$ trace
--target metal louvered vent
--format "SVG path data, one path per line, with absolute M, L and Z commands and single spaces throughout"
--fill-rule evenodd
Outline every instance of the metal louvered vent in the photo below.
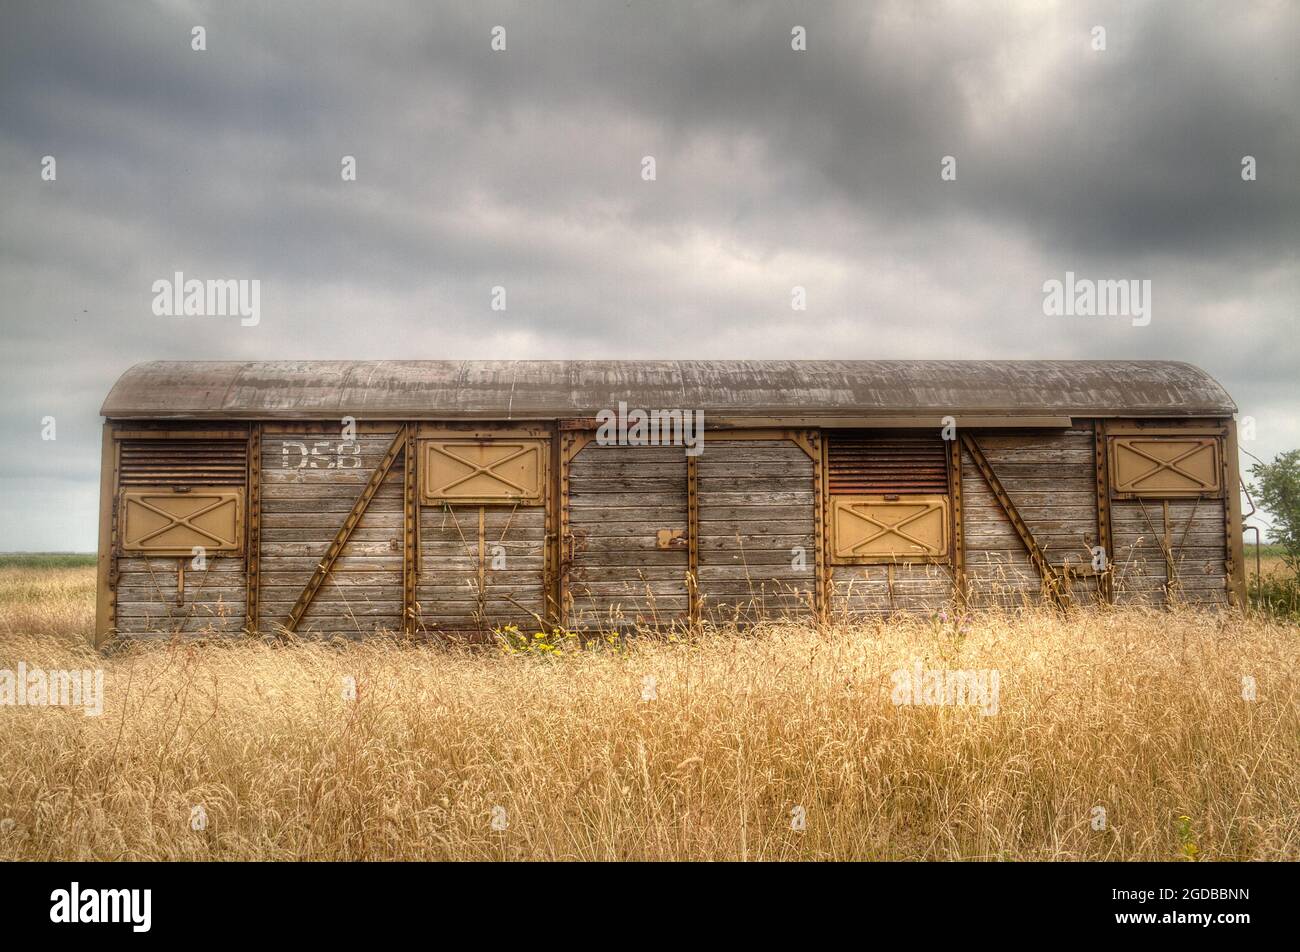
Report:
M 160 439 L 156 440 L 124 440 L 120 445 L 119 471 L 121 486 L 166 486 L 214 485 L 244 486 L 246 481 L 247 445 L 245 440 Z
M 879 434 L 857 432 L 831 433 L 828 442 L 828 486 L 830 494 L 947 494 L 947 444 L 936 434 Z

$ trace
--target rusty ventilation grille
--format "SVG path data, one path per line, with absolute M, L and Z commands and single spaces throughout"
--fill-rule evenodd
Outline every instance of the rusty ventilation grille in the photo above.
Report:
M 246 483 L 247 443 L 243 440 L 129 440 L 121 442 L 119 465 L 121 486 L 156 486 L 223 485 L 242 486 Z
M 828 480 L 830 494 L 947 494 L 947 445 L 938 435 L 879 435 L 856 433 L 835 433 L 828 440 Z

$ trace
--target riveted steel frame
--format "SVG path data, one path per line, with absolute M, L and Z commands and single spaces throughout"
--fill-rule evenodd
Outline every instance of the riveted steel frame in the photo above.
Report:
M 1104 561 L 1103 568 L 1098 577 L 1098 595 L 1103 602 L 1109 604 L 1114 602 L 1113 536 L 1109 474 L 1107 425 L 1105 420 L 1096 418 L 1093 422 L 1095 465 L 1095 481 L 1096 519 L 1098 530 L 1097 544 L 1101 547 Z
M 259 628 L 260 594 L 261 506 L 261 424 L 253 424 L 249 430 L 247 460 L 246 591 L 245 633 L 256 634 Z
M 691 624 L 696 624 L 700 621 L 701 609 L 698 579 L 699 563 L 699 540 L 700 522 L 697 456 L 687 456 L 687 533 L 688 565 L 686 583 L 688 602 L 688 617 Z
M 1240 470 L 1237 425 L 1235 420 L 1227 420 L 1225 426 L 1225 432 L 1223 444 L 1224 489 L 1227 494 L 1225 509 L 1226 556 L 1225 565 L 1229 598 L 1237 607 L 1244 608 L 1248 605 L 1247 597 L 1244 557 L 1244 534 L 1241 495 L 1242 480 Z
M 947 440 L 948 452 L 948 494 L 951 502 L 950 509 L 950 551 L 955 601 L 960 606 L 966 605 L 967 585 L 965 565 L 965 547 L 961 468 L 961 445 L 957 439 Z
M 574 459 L 595 437 L 594 428 L 586 428 L 585 421 L 561 421 L 559 427 L 559 526 L 556 561 L 558 566 L 556 600 L 558 620 L 561 626 L 568 627 L 571 623 L 573 601 L 572 596 L 571 575 L 575 544 L 571 524 L 571 465 Z
M 414 637 L 418 623 L 418 609 L 416 597 L 420 558 L 419 547 L 419 506 L 417 492 L 417 468 L 416 445 L 413 426 L 407 425 L 405 429 L 405 440 L 403 451 L 403 599 L 402 609 L 403 629 L 406 637 Z

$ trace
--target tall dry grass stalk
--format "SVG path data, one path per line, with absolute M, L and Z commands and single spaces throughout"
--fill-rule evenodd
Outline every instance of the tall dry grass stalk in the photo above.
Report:
M 104 657 L 67 636 L 70 619 L 88 617 L 84 587 L 52 575 L 44 594 L 33 580 L 4 579 L 0 608 L 0 667 L 105 668 L 105 714 L 50 708 L 0 708 L 0 859 L 1155 859 L 1300 859 L 1300 647 L 1295 628 L 1263 619 L 1176 612 L 1017 613 L 973 618 L 966 627 L 918 618 L 826 628 L 781 625 L 670 642 L 647 638 L 559 657 L 406 646 L 394 642 L 276 647 L 259 643 L 143 645 Z M 995 669 L 1001 674 L 998 713 L 986 717 L 975 707 L 894 705 L 890 672 L 918 661 L 932 669 Z M 1257 700 L 1242 699 L 1244 674 L 1257 681 Z M 805 829 L 792 829 L 793 808 L 803 807 Z M 191 828 L 196 806 L 206 813 L 206 828 Z M 358 685 L 354 702 L 344 698 L 347 677 Z M 1094 829 L 1097 806 L 1105 809 L 1105 829 Z M 26 594 L 15 607 L 12 581 Z

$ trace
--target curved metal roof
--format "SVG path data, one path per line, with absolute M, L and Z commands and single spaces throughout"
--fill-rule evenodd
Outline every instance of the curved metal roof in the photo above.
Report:
M 1227 416 L 1237 409 L 1226 391 L 1211 376 L 1190 364 L 1166 361 L 726 360 L 564 361 L 474 360 L 468 361 L 162 361 L 137 364 L 119 378 L 100 411 L 106 418 L 205 419 L 337 418 L 347 414 L 362 419 L 545 419 L 590 417 L 623 401 L 644 409 L 699 409 L 708 414 L 736 417 L 795 416 L 802 418 L 928 413 L 1102 416 Z

